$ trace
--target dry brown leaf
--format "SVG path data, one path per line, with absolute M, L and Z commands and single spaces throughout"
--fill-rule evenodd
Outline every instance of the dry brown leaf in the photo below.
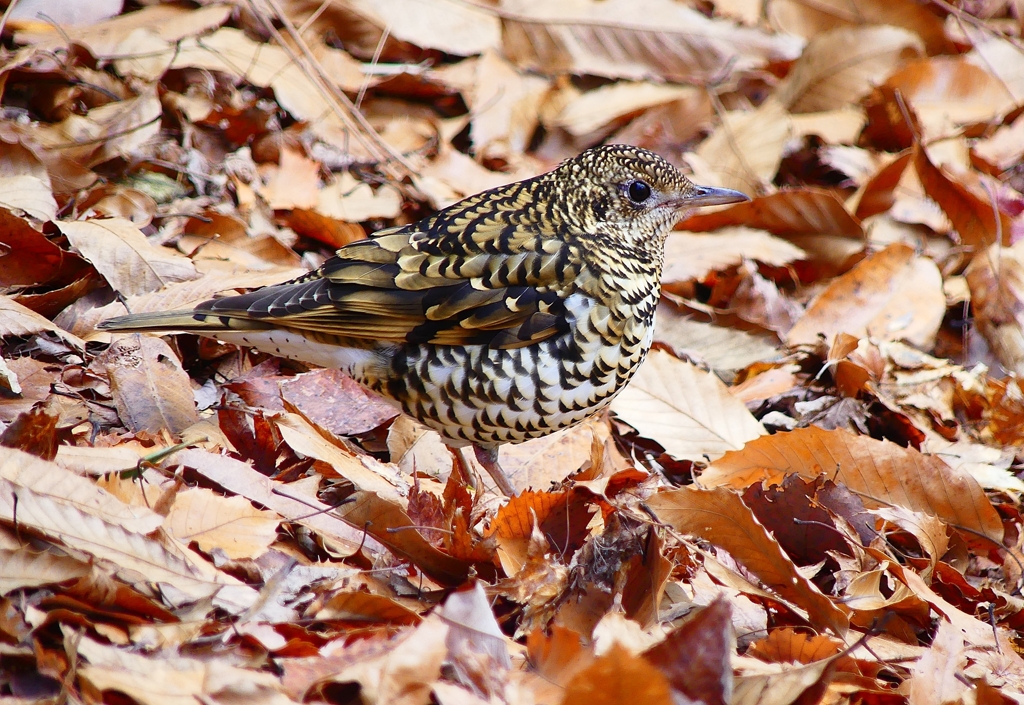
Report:
M 776 333 L 781 337 L 786 335 L 804 312 L 803 307 L 781 291 L 772 281 L 760 275 L 755 267 L 745 263 L 738 272 L 742 277 L 729 303 L 730 310 L 742 319 Z
M 995 76 L 1012 99 L 1013 105 L 1019 105 L 1024 99 L 1024 54 L 1016 43 L 1004 38 L 996 33 L 988 32 L 964 22 L 963 27 L 974 47 L 966 56 L 967 60 Z
M 792 36 L 769 34 L 758 29 L 738 27 L 730 21 L 710 19 L 687 6 L 665 0 L 610 0 L 604 3 L 588 0 L 554 3 L 531 0 L 505 0 L 501 6 L 504 34 L 504 52 L 516 63 L 527 68 L 631 79 L 656 78 L 682 82 L 695 82 L 719 75 L 726 70 L 741 71 L 776 61 L 793 59 L 799 53 L 801 42 Z
M 57 225 L 78 252 L 93 264 L 114 289 L 127 296 L 138 295 L 157 290 L 168 284 L 196 279 L 199 275 L 192 263 L 186 258 L 166 248 L 151 245 L 137 227 L 129 221 L 114 218 L 83 221 L 63 221 Z
M 393 186 L 386 184 L 374 190 L 368 184 L 358 181 L 347 171 L 336 177 L 334 181 L 317 191 L 317 203 L 316 210 L 326 216 L 353 223 L 357 223 L 377 218 L 395 218 L 401 211 L 402 197 L 399 191 Z
M 471 564 L 452 557 L 433 547 L 418 533 L 417 528 L 398 504 L 384 499 L 371 492 L 356 492 L 351 497 L 352 501 L 338 508 L 336 514 L 349 524 L 373 537 L 401 559 L 410 561 L 432 579 L 444 585 L 454 586 L 462 584 L 470 572 Z
M 718 460 L 701 475 L 701 485 L 712 487 L 724 485 L 740 489 L 758 481 L 777 485 L 786 474 L 797 473 L 806 479 L 812 479 L 823 473 L 857 493 L 867 504 L 872 506 L 897 505 L 936 516 L 956 528 L 961 527 L 971 534 L 983 536 L 1001 545 L 1003 529 L 999 516 L 977 482 L 966 473 L 955 471 L 938 458 L 843 430 L 827 431 L 814 426 L 750 441 L 743 450 L 728 454 Z
M 324 95 L 315 82 L 293 61 L 288 53 L 280 47 L 250 40 L 241 29 L 223 28 L 199 40 L 187 39 L 180 43 L 172 67 L 180 69 L 199 68 L 224 72 L 259 86 L 273 88 L 276 98 L 296 119 L 309 122 L 314 133 L 325 141 L 346 150 L 355 150 L 360 157 L 370 158 L 368 138 L 353 127 L 352 119 L 344 107 Z M 339 50 L 319 45 L 312 49 L 323 67 L 332 67 L 334 81 L 341 79 L 343 88 L 345 75 L 352 76 L 349 90 L 356 90 L 364 84 L 366 78 L 353 66 L 346 75 L 335 68 L 347 66 L 351 58 Z
M 423 621 L 419 615 L 397 601 L 381 595 L 376 595 L 364 592 L 339 592 L 330 597 L 315 615 L 316 620 L 351 620 L 365 623 L 375 621 L 393 624 L 415 625 Z
M 607 422 L 600 419 L 592 419 L 578 425 L 541 438 L 514 445 L 505 445 L 500 452 L 500 465 L 517 489 L 542 489 L 561 482 L 568 476 L 580 469 L 591 457 L 592 444 L 596 441 L 603 443 L 610 435 Z
M 1018 374 L 1024 374 L 1024 241 L 1009 247 L 993 245 L 982 254 L 974 258 L 966 272 L 967 281 L 970 287 L 972 307 L 979 332 L 983 335 L 1003 367 Z
M 814 112 L 789 115 L 794 139 L 813 135 L 821 138 L 830 145 L 834 146 L 828 149 L 840 149 L 842 145 L 850 145 L 856 142 L 867 121 L 867 117 L 860 107 L 846 107 L 823 112 Z
M 728 601 L 722 597 L 718 597 L 707 606 L 688 615 L 685 621 L 669 633 L 666 638 L 644 653 L 645 659 L 657 667 L 668 679 L 673 689 L 693 700 L 708 705 L 726 705 L 732 692 L 733 684 L 731 656 L 735 648 L 736 638 L 731 620 L 731 612 Z
M 845 275 L 837 278 L 813 300 L 804 314 L 788 332 L 787 341 L 793 345 L 814 343 L 821 334 L 829 341 L 839 333 L 888 340 L 904 339 L 923 348 L 929 348 L 933 343 L 945 312 L 945 297 L 943 293 L 941 275 L 933 261 L 916 255 L 912 247 L 901 244 L 894 244 L 866 259 Z
M 783 672 L 766 675 L 740 675 L 735 680 L 735 689 L 729 705 L 797 705 L 803 702 L 819 700 L 835 659 L 828 659 L 803 666 L 784 667 Z
M 320 665 L 323 670 L 320 680 L 324 683 L 359 684 L 362 693 L 371 693 L 377 696 L 373 701 L 379 703 L 394 703 L 398 705 L 428 705 L 431 701 L 431 689 L 441 677 L 441 668 L 448 654 L 446 642 L 449 628 L 439 616 L 433 614 L 413 629 L 407 629 L 388 642 L 369 645 L 372 650 L 361 653 L 357 643 L 352 649 L 355 653 L 349 657 L 340 641 L 333 642 L 325 652 Z M 302 702 L 304 693 L 313 683 L 294 694 L 295 702 Z M 332 663 L 331 658 L 339 659 L 337 663 Z
M 641 702 L 647 705 L 672 705 L 675 701 L 668 681 L 664 675 L 644 658 L 634 655 L 618 644 L 614 644 L 608 652 L 594 659 L 592 663 L 580 671 L 566 684 L 563 705 L 621 705 L 632 702 Z
M 690 486 L 654 495 L 647 503 L 663 521 L 682 533 L 703 539 L 727 551 L 735 560 L 772 590 L 806 611 L 812 623 L 830 628 L 837 636 L 844 637 L 849 627 L 848 612 L 844 607 L 836 606 L 812 583 L 800 574 L 796 567 L 772 536 L 757 520 L 738 494 L 724 487 L 701 489 Z
M 995 242 L 1008 243 L 1011 230 L 1011 222 L 1008 216 L 993 204 L 990 196 L 983 197 L 970 190 L 962 183 L 934 165 L 925 149 L 918 145 L 913 152 L 913 162 L 925 194 L 938 204 L 956 229 L 962 243 L 975 253 Z
M 766 432 L 740 401 L 730 395 L 726 386 L 716 377 L 674 357 L 667 352 L 656 350 L 650 353 L 646 361 L 625 389 L 611 404 L 612 411 L 641 434 L 658 442 L 671 454 L 680 459 L 698 460 L 707 457 L 718 457 L 727 451 L 739 449 L 747 442 Z
M 865 243 L 864 231 L 859 221 L 848 213 L 841 201 L 831 192 L 817 188 L 804 188 L 799 190 L 772 194 L 716 212 L 692 215 L 680 224 L 679 228 L 694 231 L 703 231 L 737 225 L 762 229 L 788 240 L 802 249 L 809 259 L 823 265 L 834 273 L 845 271 L 850 261 L 862 251 Z
M 134 431 L 144 430 L 156 433 L 165 429 L 177 434 L 198 422 L 194 395 L 188 377 L 174 353 L 163 339 L 139 334 L 132 334 L 117 339 L 103 356 L 110 382 L 111 393 L 120 418 L 126 427 Z
M 909 61 L 886 81 L 887 86 L 900 92 L 919 118 L 924 129 L 923 138 L 928 141 L 944 135 L 943 127 L 974 123 L 986 123 L 1002 116 L 1014 107 L 1014 101 L 1005 88 L 993 75 L 961 57 L 931 57 Z
M 777 99 L 792 112 L 803 113 L 838 109 L 862 97 L 891 74 L 902 60 L 924 53 L 924 45 L 920 38 L 907 30 L 891 26 L 864 26 L 841 28 L 822 33 L 811 39 L 800 58 L 796 61 L 788 76 L 777 89 Z
M 942 20 L 927 7 L 910 0 L 831 0 L 827 3 L 810 3 L 803 0 L 770 0 L 767 9 L 767 16 L 774 29 L 811 39 L 827 31 L 841 27 L 873 25 L 889 25 L 903 28 L 918 34 L 925 43 L 929 54 L 950 52 L 954 48 L 945 33 Z

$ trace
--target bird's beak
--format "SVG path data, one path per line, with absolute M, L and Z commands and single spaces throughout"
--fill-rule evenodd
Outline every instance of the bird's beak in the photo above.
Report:
M 741 192 L 733 189 L 695 185 L 693 190 L 686 197 L 681 200 L 681 207 L 689 208 L 707 206 L 728 204 L 752 200 L 748 196 Z

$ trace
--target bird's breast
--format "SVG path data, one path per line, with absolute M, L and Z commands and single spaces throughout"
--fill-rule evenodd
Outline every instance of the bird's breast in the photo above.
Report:
M 473 346 L 410 345 L 399 348 L 388 379 L 363 381 L 376 390 L 399 401 L 409 414 L 441 432 L 448 439 L 490 444 L 526 441 L 578 423 L 605 407 L 630 378 L 645 357 L 653 339 L 653 304 L 639 317 L 623 319 L 622 313 L 578 292 L 565 299 L 569 322 L 566 332 L 525 347 L 507 349 Z

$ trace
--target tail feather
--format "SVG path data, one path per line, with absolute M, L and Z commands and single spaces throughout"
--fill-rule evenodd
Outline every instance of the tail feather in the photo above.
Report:
M 207 334 L 221 331 L 267 329 L 266 324 L 218 313 L 212 315 L 206 311 L 190 310 L 132 314 L 108 319 L 98 324 L 97 329 L 103 330 L 125 332 L 158 331 L 177 331 Z

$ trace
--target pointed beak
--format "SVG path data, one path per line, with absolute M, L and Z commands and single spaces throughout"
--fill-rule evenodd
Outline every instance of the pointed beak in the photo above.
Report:
M 747 201 L 751 200 L 748 196 L 741 192 L 733 189 L 695 185 L 693 191 L 681 201 L 681 206 L 687 208 L 727 204 Z

